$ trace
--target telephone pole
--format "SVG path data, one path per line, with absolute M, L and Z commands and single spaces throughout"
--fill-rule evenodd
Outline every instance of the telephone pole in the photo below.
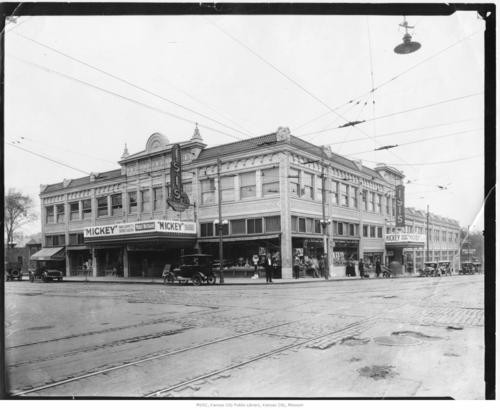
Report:
M 426 262 L 429 262 L 429 205 L 427 205 L 426 222 Z
M 325 210 L 326 204 L 326 182 L 325 165 L 322 159 L 322 172 L 321 176 L 322 180 L 322 219 L 321 221 L 323 237 L 323 250 L 324 248 L 323 256 L 323 260 L 326 254 L 326 262 L 324 259 L 325 279 L 328 280 L 329 278 L 329 274 L 330 248 L 328 243 L 327 232 L 327 228 L 329 223 L 326 219 L 326 214 Z
M 219 221 L 218 225 L 219 243 L 219 260 L 220 262 L 219 281 L 220 284 L 224 284 L 223 263 L 223 234 L 222 211 L 222 206 L 221 179 L 220 175 L 221 165 L 221 161 L 219 156 L 217 159 L 217 176 L 218 184 L 217 188 L 218 192 L 218 211 Z

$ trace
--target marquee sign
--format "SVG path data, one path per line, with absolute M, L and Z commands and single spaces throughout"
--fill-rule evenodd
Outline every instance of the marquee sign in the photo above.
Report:
M 426 240 L 426 236 L 423 234 L 401 233 L 398 233 L 394 234 L 386 234 L 385 237 L 386 243 L 391 243 L 395 244 L 400 243 L 405 243 L 409 242 L 414 243 L 419 243 L 424 244 Z
M 172 156 L 171 160 L 170 173 L 170 186 L 171 186 L 169 199 L 167 199 L 167 203 L 176 211 L 180 212 L 184 210 L 189 207 L 189 198 L 187 194 L 183 190 L 182 180 L 181 149 L 179 144 L 175 144 L 172 148 Z
M 84 228 L 84 238 L 111 237 L 111 236 L 124 235 L 148 232 L 180 233 L 187 234 L 196 234 L 196 223 L 187 221 L 163 220 L 153 220 L 149 221 L 129 223 L 125 223 L 109 225 L 94 226 Z
M 396 227 L 404 227 L 405 225 L 405 204 L 404 189 L 404 185 L 398 185 L 395 190 L 396 212 L 395 219 L 396 217 Z

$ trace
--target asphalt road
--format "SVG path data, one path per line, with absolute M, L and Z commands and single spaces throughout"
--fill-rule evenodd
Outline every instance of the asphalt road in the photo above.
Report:
M 439 278 L 388 279 L 289 284 L 195 287 L 136 284 L 84 283 L 47 283 L 5 282 L 5 326 L 8 390 L 12 395 L 31 396 L 225 397 L 230 398 L 261 397 L 395 397 L 449 396 L 459 399 L 484 399 L 484 345 L 483 276 L 455 276 Z

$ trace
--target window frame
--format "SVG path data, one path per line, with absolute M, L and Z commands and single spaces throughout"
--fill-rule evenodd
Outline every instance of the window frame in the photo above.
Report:
M 261 184 L 262 196 L 265 197 L 271 196 L 275 196 L 280 194 L 279 179 L 279 167 L 271 167 L 273 168 L 268 168 L 261 170 L 261 174 L 262 180 Z M 266 178 L 270 178 L 264 174 L 267 172 L 276 173 L 276 175 L 271 175 L 271 180 Z M 268 189 L 272 187 L 276 187 L 276 192 Z
M 116 194 L 112 194 L 111 197 L 111 215 L 114 216 L 121 215 L 123 212 L 123 200 L 122 195 L 123 194 L 120 193 Z M 114 199 L 117 199 L 115 198 L 119 198 L 119 205 L 118 203 L 114 203 Z
M 257 197 L 257 189 L 256 172 L 254 171 L 250 171 L 248 172 L 240 173 L 239 176 L 239 180 L 240 184 L 239 188 L 240 194 L 240 199 L 243 200 L 249 199 L 253 199 Z M 248 183 L 243 184 L 243 177 L 246 176 L 250 177 L 250 179 L 253 179 L 253 183 L 248 184 Z M 252 188 L 253 190 L 253 195 L 248 195 L 244 192 L 251 192 Z
M 127 197 L 128 213 L 131 214 L 138 213 L 138 204 L 137 191 L 128 191 L 127 193 Z
M 97 210 L 97 216 L 98 218 L 102 217 L 106 217 L 109 216 L 108 203 L 108 196 L 102 196 L 96 198 Z M 105 208 L 103 205 L 99 205 L 99 200 L 103 200 L 104 198 L 105 202 Z M 106 212 L 105 214 L 101 214 L 101 211 L 104 210 L 104 208 Z
M 69 204 L 70 216 L 70 221 L 75 221 L 80 220 L 80 202 L 78 201 L 74 202 L 70 202 Z M 75 204 L 77 207 L 76 211 L 73 209 L 72 209 Z M 76 216 L 76 217 L 74 216 L 75 214 L 76 212 Z

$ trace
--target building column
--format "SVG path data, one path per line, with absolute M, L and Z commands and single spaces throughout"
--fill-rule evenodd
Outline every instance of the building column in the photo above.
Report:
M 129 276 L 129 265 L 128 250 L 126 244 L 123 249 L 123 274 L 124 278 L 130 277 Z
M 92 255 L 92 275 L 93 277 L 97 277 L 97 264 L 96 251 L 93 247 L 91 251 Z
M 293 262 L 292 247 L 291 224 L 291 220 L 289 194 L 289 181 L 288 177 L 289 163 L 290 162 L 288 153 L 279 154 L 279 163 L 280 207 L 281 235 L 280 235 L 282 279 L 289 279 L 293 278 Z

